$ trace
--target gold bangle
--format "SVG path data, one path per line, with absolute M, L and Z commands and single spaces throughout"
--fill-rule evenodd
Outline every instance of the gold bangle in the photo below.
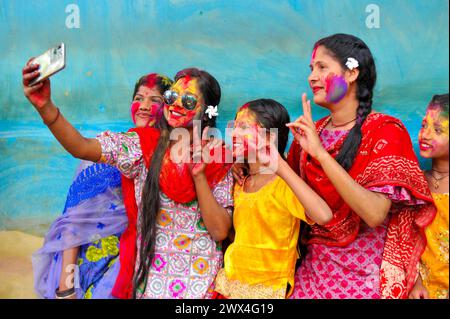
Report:
M 43 121 L 44 124 L 49 127 L 55 123 L 58 119 L 60 115 L 60 111 L 58 107 L 57 110 L 57 114 L 53 121 L 49 122 L 51 123 L 45 123 L 47 122 Z

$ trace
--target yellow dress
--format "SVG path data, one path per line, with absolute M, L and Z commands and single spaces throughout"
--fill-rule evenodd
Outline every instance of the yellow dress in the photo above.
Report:
M 443 194 L 432 193 L 433 198 L 437 208 L 437 213 L 435 218 L 431 224 L 425 230 L 427 241 L 427 247 L 421 258 L 421 264 L 420 271 L 424 286 L 427 288 L 431 299 L 449 299 L 449 193 Z
M 227 249 L 224 258 L 224 268 L 220 270 L 216 278 L 215 290 L 224 296 L 231 299 L 242 298 L 253 299 L 272 298 L 286 298 L 288 283 L 292 291 L 294 284 L 295 263 L 298 257 L 297 246 L 301 219 L 308 222 L 303 207 L 285 181 L 278 176 L 255 193 L 247 193 L 243 191 L 242 187 L 236 184 L 234 191 L 234 198 L 235 204 L 234 208 L 233 223 L 236 232 L 234 241 Z

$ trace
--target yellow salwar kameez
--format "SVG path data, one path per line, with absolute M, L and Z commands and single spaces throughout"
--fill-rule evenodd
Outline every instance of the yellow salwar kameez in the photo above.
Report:
M 279 176 L 254 193 L 247 193 L 243 191 L 242 187 L 236 184 L 234 192 L 235 203 L 233 221 L 236 235 L 234 241 L 225 252 L 224 263 L 224 268 L 220 270 L 216 278 L 216 285 L 215 290 L 225 297 L 230 299 L 241 298 L 255 299 L 270 298 L 286 298 L 290 293 L 287 289 L 289 283 L 291 290 L 294 285 L 295 264 L 298 257 L 297 245 L 301 220 L 310 222 L 305 215 L 304 208 L 290 188 Z

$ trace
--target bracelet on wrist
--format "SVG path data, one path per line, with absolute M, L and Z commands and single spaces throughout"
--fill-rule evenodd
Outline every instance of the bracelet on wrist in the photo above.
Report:
M 54 120 L 48 123 L 45 121 L 43 121 L 44 124 L 49 127 L 55 123 L 58 119 L 60 115 L 60 111 L 58 107 L 57 110 L 57 114 L 55 118 L 53 119 Z
M 76 292 L 74 287 L 63 291 L 59 291 L 59 287 L 55 292 L 56 299 L 64 299 L 74 296 Z

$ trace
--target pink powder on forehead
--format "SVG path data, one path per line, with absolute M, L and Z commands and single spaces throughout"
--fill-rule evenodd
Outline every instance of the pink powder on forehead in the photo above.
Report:
M 158 79 L 158 75 L 156 74 L 149 74 L 145 79 L 143 83 L 143 85 L 151 89 L 152 88 L 154 88 L 157 84 Z
M 312 65 L 316 56 L 318 47 L 318 45 L 316 45 L 313 50 L 310 63 Z
M 188 87 L 189 83 L 192 79 L 193 78 L 189 75 L 187 75 L 183 77 L 182 80 L 183 89 L 186 89 Z
M 313 50 L 313 52 L 311 56 L 311 61 L 312 61 L 316 58 L 317 50 L 319 47 L 320 46 L 316 45 Z

